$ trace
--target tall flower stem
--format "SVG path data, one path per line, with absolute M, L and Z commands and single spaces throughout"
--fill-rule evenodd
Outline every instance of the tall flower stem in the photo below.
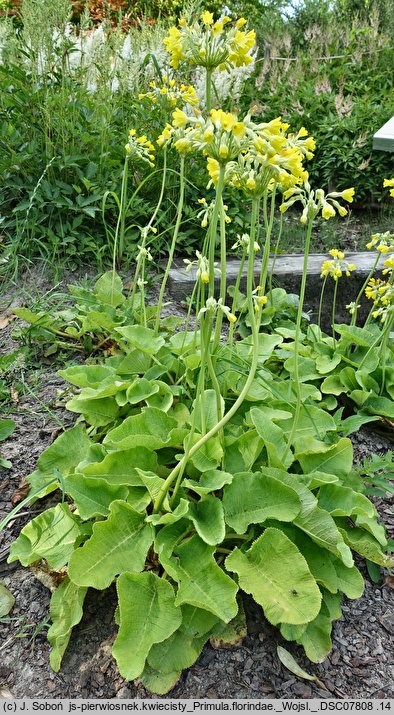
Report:
M 281 212 L 280 217 L 280 223 L 278 235 L 275 245 L 274 250 L 272 264 L 269 274 L 269 291 L 271 306 L 272 304 L 272 280 L 276 262 L 278 254 L 283 228 L 283 224 L 284 220 Z
M 128 183 L 128 168 L 129 158 L 126 154 L 124 165 L 119 206 L 118 218 L 115 231 L 113 254 L 113 271 L 115 274 L 116 266 L 120 266 L 122 260 L 124 248 L 125 225 L 126 215 L 126 202 Z
M 263 216 L 266 234 L 261 268 L 259 284 L 263 295 L 265 293 L 268 271 L 268 266 L 270 251 L 270 240 L 272 232 L 274 216 L 276 187 L 272 190 L 270 211 L 268 216 L 268 190 L 266 190 L 263 196 Z
M 244 249 L 241 257 L 240 264 L 235 284 L 231 312 L 235 315 L 237 308 L 237 301 L 239 292 L 240 284 L 243 272 L 246 256 L 246 249 Z M 231 349 L 233 345 L 234 337 L 235 323 L 231 323 L 229 331 L 228 344 Z
M 296 403 L 291 432 L 289 436 L 287 447 L 284 455 L 283 460 L 287 457 L 292 443 L 297 430 L 299 420 L 302 398 L 301 384 L 299 377 L 299 357 L 301 326 L 307 276 L 308 262 L 313 222 L 311 217 L 308 223 L 304 252 L 303 271 L 302 275 L 298 308 L 297 312 L 295 336 L 294 347 L 294 379 L 296 394 Z
M 325 295 L 325 290 L 327 282 L 327 276 L 325 276 L 323 282 L 323 284 L 321 290 L 319 303 L 318 316 L 317 323 L 319 330 L 321 327 L 321 318 L 323 303 L 324 293 Z
M 258 364 L 259 354 L 258 345 L 259 320 L 255 315 L 253 298 L 254 260 L 254 231 L 251 229 L 249 248 L 247 275 L 247 295 L 248 309 L 252 332 L 252 357 L 250 366 L 250 370 L 245 383 L 238 397 L 228 411 L 217 424 L 197 441 L 184 455 L 168 476 L 161 488 L 159 493 L 154 503 L 153 513 L 158 513 L 167 493 L 178 476 L 184 469 L 188 460 L 210 439 L 220 432 L 234 415 L 242 404 L 253 382 Z
M 220 235 L 220 264 L 221 268 L 220 281 L 220 289 L 219 296 L 223 305 L 225 304 L 227 289 L 227 268 L 226 245 L 225 215 L 222 196 L 220 196 L 219 213 Z M 217 315 L 213 345 L 213 352 L 215 352 L 220 342 L 221 330 L 223 315 L 222 311 L 219 311 Z
M 222 195 L 224 183 L 225 167 L 224 165 L 220 165 L 218 181 L 216 188 L 216 196 L 212 216 L 210 223 L 209 230 L 208 256 L 209 262 L 209 297 L 214 297 L 215 281 L 215 253 L 217 233 L 217 225 L 220 211 L 222 204 Z M 221 282 L 226 279 L 223 275 L 223 268 L 222 266 L 221 277 Z M 226 265 L 224 262 L 224 272 Z
M 206 68 L 205 80 L 206 88 L 205 86 L 206 92 L 206 110 L 208 114 L 211 110 L 212 106 L 211 107 L 212 101 L 212 69 L 208 68 Z
M 155 325 L 155 334 L 157 335 L 159 331 L 161 313 L 165 289 L 172 263 L 180 227 L 184 202 L 185 184 L 185 178 L 184 174 L 185 168 L 185 159 L 184 155 L 181 155 L 180 172 L 180 191 L 178 204 L 176 221 L 168 258 L 167 264 L 160 288 Z
M 338 280 L 335 280 L 332 308 L 332 331 L 333 345 L 334 349 L 336 348 L 335 327 L 336 302 L 337 298 L 338 284 Z
M 355 301 L 355 306 L 351 321 L 351 325 L 353 326 L 356 324 L 358 308 L 359 303 L 369 282 L 376 270 L 380 257 L 380 253 L 378 253 L 373 266 L 367 277 L 364 282 L 359 292 Z

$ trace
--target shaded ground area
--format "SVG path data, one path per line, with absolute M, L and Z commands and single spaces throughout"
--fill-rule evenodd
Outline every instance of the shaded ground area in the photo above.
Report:
M 366 577 L 365 593 L 359 601 L 344 601 L 342 620 L 334 624 L 332 653 L 322 665 L 314 665 L 308 662 L 300 648 L 285 642 L 264 618 L 261 610 L 246 598 L 245 602 L 249 633 L 240 647 L 217 650 L 207 645 L 196 664 L 186 672 L 168 697 L 183 698 L 296 698 L 325 697 L 358 698 L 364 697 L 385 698 L 394 697 L 394 656 L 392 648 L 392 635 L 394 628 L 394 591 L 388 582 L 374 584 Z M 49 667 L 49 646 L 45 636 L 49 610 L 50 591 L 28 569 L 6 564 L 7 548 L 30 516 L 23 510 L 0 536 L 0 578 L 17 599 L 9 620 L 0 618 L 0 686 L 9 688 L 16 697 L 118 698 L 151 697 L 139 683 L 127 683 L 119 675 L 110 651 L 117 631 L 113 618 L 116 601 L 114 590 L 89 593 L 82 622 L 75 629 L 60 672 L 56 675 Z M 14 465 L 10 470 L 0 469 L 0 512 L 7 513 L 11 508 L 11 500 L 22 479 L 34 469 L 38 456 L 56 437 L 60 420 L 67 428 L 74 420 L 74 416 L 65 410 L 62 394 L 66 386 L 51 368 L 30 378 L 32 393 L 18 396 L 6 412 L 18 423 L 15 432 L 3 446 L 3 450 Z M 328 690 L 295 677 L 280 664 L 276 652 L 277 644 L 285 646 L 306 670 L 317 675 Z M 363 429 L 354 439 L 356 460 L 374 452 L 383 453 L 393 445 L 385 438 Z M 393 501 L 378 502 L 378 510 L 392 534 L 394 525 Z M 9 325 L 2 333 L 1 355 L 16 349 Z M 40 508 L 36 503 L 30 513 Z

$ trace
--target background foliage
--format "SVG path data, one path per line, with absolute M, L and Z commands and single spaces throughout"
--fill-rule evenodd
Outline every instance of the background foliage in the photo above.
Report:
M 115 196 L 120 194 L 126 133 L 132 125 L 155 139 L 168 117 L 155 105 L 140 102 L 139 93 L 147 91 L 149 82 L 168 70 L 162 42 L 167 27 L 182 11 L 180 2 L 164 3 L 160 0 L 144 3 L 92 0 L 88 4 L 59 0 L 49 3 L 39 0 L 0 0 L 0 172 L 2 179 L 0 206 L 2 269 L 18 271 L 19 261 L 41 256 L 52 263 L 66 262 L 71 269 L 82 259 L 101 267 L 109 261 L 117 215 Z M 316 139 L 318 150 L 309 167 L 313 183 L 332 190 L 355 185 L 357 208 L 371 208 L 379 203 L 383 178 L 392 174 L 392 156 L 372 149 L 372 135 L 393 113 L 392 35 L 394 7 L 388 0 L 372 0 L 294 3 L 270 0 L 257 4 L 249 0 L 233 1 L 228 4 L 232 15 L 245 15 L 258 34 L 258 54 L 254 73 L 229 93 L 223 108 L 244 111 L 257 104 L 264 120 L 280 115 L 296 130 L 303 124 Z M 129 209 L 126 262 L 133 258 L 141 231 L 153 209 L 160 185 L 160 154 L 156 168 Z M 197 201 L 205 187 L 204 174 L 197 162 L 188 170 L 193 179 L 186 196 L 187 205 L 180 238 L 180 250 L 186 255 L 193 254 L 201 239 L 201 228 L 195 218 Z M 174 189 L 159 220 L 155 250 L 158 256 L 168 253 L 168 231 L 174 219 L 178 164 L 176 157 L 168 157 Z M 242 229 L 245 206 L 232 213 L 234 232 Z M 130 194 L 147 168 L 136 165 L 129 186 Z M 219 15 L 222 8 L 217 0 L 203 5 Z M 104 223 L 101 203 L 106 195 Z

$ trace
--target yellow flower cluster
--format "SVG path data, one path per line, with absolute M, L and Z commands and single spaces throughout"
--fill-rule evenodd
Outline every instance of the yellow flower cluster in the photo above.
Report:
M 225 183 L 230 183 L 250 197 L 262 196 L 270 184 L 276 183 L 283 189 L 296 186 L 305 181 L 308 175 L 303 165 L 305 158 L 311 158 L 315 143 L 312 137 L 308 137 L 305 128 L 296 135 L 287 135 L 288 124 L 282 122 L 280 117 L 266 123 L 253 121 L 249 112 L 242 121 L 234 114 L 213 108 L 207 118 L 195 109 L 192 115 L 177 107 L 172 116 L 172 125 L 167 124 L 157 141 L 160 146 L 171 143 L 180 152 L 200 151 L 207 157 L 207 168 L 212 184 L 217 185 L 221 166 L 225 168 Z
M 131 157 L 139 159 L 153 167 L 155 158 L 154 153 L 154 147 L 151 141 L 144 135 L 138 136 L 136 131 L 133 127 L 129 132 L 128 142 L 125 146 L 126 153 Z
M 394 235 L 388 231 L 384 233 L 377 233 L 372 235 L 370 241 L 366 244 L 366 248 L 370 249 L 375 248 L 379 253 L 386 254 L 391 251 L 394 251 Z
M 300 219 L 301 223 L 307 223 L 308 219 L 312 219 L 316 217 L 320 211 L 324 219 L 327 220 L 335 216 L 337 211 L 342 217 L 348 214 L 348 210 L 337 201 L 339 197 L 350 203 L 353 201 L 354 193 L 354 188 L 350 188 L 346 189 L 341 192 L 331 192 L 327 194 L 321 189 L 312 190 L 308 180 L 304 180 L 304 187 L 296 186 L 291 188 L 284 192 L 284 197 L 285 201 L 280 205 L 280 211 L 284 212 L 297 201 L 300 201 L 304 207 L 302 215 Z
M 253 60 L 251 53 L 256 41 L 255 31 L 247 31 L 241 30 L 247 22 L 243 17 L 233 23 L 228 16 L 224 16 L 215 22 L 212 12 L 206 11 L 198 19 L 189 24 L 184 18 L 179 20 L 179 27 L 171 27 L 167 36 L 164 40 L 165 47 L 170 55 L 170 65 L 176 69 L 182 60 L 194 66 L 201 66 L 211 70 L 217 68 L 229 70 L 234 67 L 240 67 L 250 64 Z
M 383 184 L 384 188 L 389 187 L 394 187 L 394 178 L 390 179 L 384 179 L 384 180 Z M 394 196 L 394 188 L 391 188 L 390 190 L 390 194 L 393 198 Z
M 174 78 L 169 79 L 167 75 L 163 75 L 161 84 L 151 81 L 150 84 L 151 90 L 144 94 L 139 94 L 139 99 L 148 99 L 154 104 L 162 104 L 165 108 L 172 109 L 179 105 L 183 106 L 187 104 L 194 106 L 198 104 L 198 99 L 193 85 L 178 84 Z
M 332 260 L 327 260 L 323 262 L 321 269 L 321 278 L 331 276 L 335 282 L 344 274 L 349 277 L 352 271 L 356 270 L 356 265 L 348 262 L 344 260 L 345 256 L 344 252 L 337 249 L 331 249 L 328 253 L 332 256 Z
M 365 291 L 366 298 L 373 300 L 375 309 L 372 313 L 373 318 L 379 318 L 383 324 L 386 320 L 388 311 L 394 302 L 394 285 L 389 281 L 385 281 L 378 279 L 371 278 Z

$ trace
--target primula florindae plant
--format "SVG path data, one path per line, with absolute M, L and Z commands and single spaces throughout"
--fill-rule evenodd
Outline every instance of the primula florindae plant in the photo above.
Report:
M 382 567 L 394 564 L 386 554 L 387 540 L 375 508 L 365 494 L 365 483 L 352 469 L 352 445 L 347 435 L 374 417 L 366 411 L 345 419 L 334 395 L 320 386 L 341 361 L 353 370 L 355 385 L 370 369 L 371 341 L 358 335 L 356 326 L 337 326 L 341 355 L 335 336 L 325 336 L 316 325 L 306 326 L 303 305 L 312 222 L 320 212 L 324 218 L 347 213 L 342 201 L 353 201 L 353 189 L 328 194 L 311 188 L 305 164 L 316 147 L 303 128 L 292 134 L 279 117 L 268 123 L 211 108 L 210 74 L 218 65 L 226 72 L 249 61 L 255 35 L 242 29 L 244 21 L 215 20 L 207 11 L 195 22 L 180 21 L 165 40 L 173 69 L 186 63 L 207 68 L 206 113 L 192 104 L 172 107 L 172 116 L 156 141 L 156 151 L 176 150 L 180 157 L 180 195 L 176 225 L 169 258 L 170 266 L 181 220 L 187 168 L 199 152 L 206 159 L 207 180 L 216 192 L 212 205 L 201 199 L 206 238 L 189 270 L 195 271 L 195 328 L 161 316 L 167 267 L 157 306 L 145 305 L 145 281 L 156 215 L 142 230 L 133 287 L 127 300 L 115 270 L 101 278 L 94 291 L 104 306 L 94 317 L 107 316 L 117 349 L 99 364 L 78 365 L 59 371 L 76 389 L 66 408 L 79 415 L 76 425 L 59 436 L 43 454 L 29 479 L 34 499 L 60 489 L 63 501 L 30 521 L 12 546 L 10 560 L 27 565 L 43 559 L 62 581 L 51 597 L 51 666 L 58 671 L 73 628 L 81 620 L 87 588 L 105 589 L 115 582 L 119 601 L 115 616 L 118 630 L 112 651 L 123 678 L 140 679 L 147 689 L 162 694 L 173 688 L 183 670 L 194 663 L 208 639 L 235 638 L 234 618 L 239 632 L 243 619 L 242 592 L 250 594 L 285 639 L 298 642 L 313 662 L 322 662 L 330 650 L 332 621 L 341 617 L 342 595 L 355 599 L 363 593 L 363 577 L 354 563 L 353 551 Z M 279 197 L 281 213 L 300 200 L 306 231 L 304 271 L 299 299 L 288 313 L 284 291 L 272 287 L 268 267 L 275 202 Z M 226 282 L 226 195 L 237 196 L 240 202 L 251 205 L 251 231 L 238 240 L 247 274 L 246 296 L 239 294 L 240 276 L 229 300 Z M 125 168 L 134 161 L 154 162 L 153 139 L 130 131 Z M 387 390 L 393 383 L 393 354 L 387 355 L 388 331 L 376 322 L 368 328 L 375 341 L 383 335 L 385 366 L 374 369 L 385 373 Z M 122 209 L 127 201 L 127 179 L 121 196 L 117 240 L 122 239 Z M 240 302 L 248 330 L 242 340 L 238 332 Z M 386 306 L 387 326 L 392 324 L 392 305 Z M 255 282 L 256 254 L 262 267 Z M 164 97 L 171 85 L 166 77 Z

